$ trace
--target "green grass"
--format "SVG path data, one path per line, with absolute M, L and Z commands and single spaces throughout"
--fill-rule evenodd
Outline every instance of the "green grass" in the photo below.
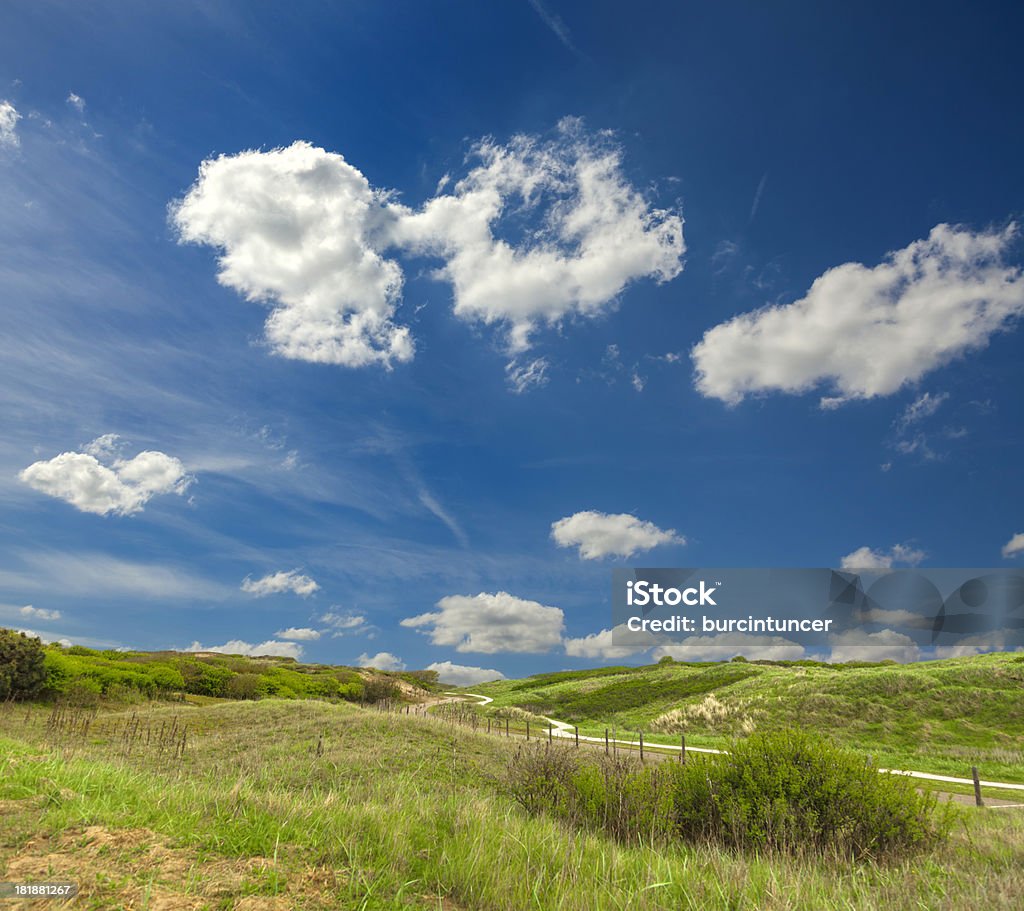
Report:
M 888 864 L 854 863 L 837 858 L 767 856 L 704 846 L 625 844 L 521 811 L 504 789 L 507 743 L 426 717 L 387 715 L 339 703 L 267 700 L 191 707 L 148 705 L 137 708 L 140 730 L 168 722 L 175 714 L 190 727 L 189 744 L 183 760 L 138 742 L 128 755 L 104 725 L 128 720 L 131 712 L 97 718 L 87 737 L 46 732 L 47 707 L 0 709 L 0 874 L 39 860 L 57 873 L 74 874 L 83 886 L 82 908 L 145 907 L 243 908 L 462 909 L 749 909 L 755 911 L 867 911 L 871 909 L 1017 909 L 1024 890 L 1024 816 L 1015 811 L 960 811 L 951 842 L 930 853 Z M 322 756 L 314 747 L 324 735 Z
M 365 702 L 373 702 L 414 692 L 423 697 L 438 689 L 436 671 L 383 672 L 372 669 L 304 663 L 292 658 L 269 656 L 257 657 L 200 652 L 125 652 L 91 649 L 78 645 L 65 647 L 57 643 L 36 644 L 42 663 L 42 689 L 29 691 L 32 697 L 72 699 L 80 704 L 104 699 L 128 702 L 159 698 L 200 700 L 204 698 L 252 699 L 272 697 L 297 699 L 316 698 Z M 0 627 L 0 633 L 12 632 Z M 0 699 L 7 695 L 0 689 Z
M 724 722 L 709 724 L 693 718 L 684 727 L 688 744 L 726 748 L 747 718 L 751 729 L 769 731 L 800 727 L 827 732 L 841 744 L 871 755 L 878 765 L 969 777 L 971 765 L 978 765 L 984 778 L 1024 783 L 1024 656 L 992 654 L 899 666 L 785 665 L 745 663 L 673 664 L 542 675 L 531 678 L 478 685 L 471 690 L 495 698 L 492 708 L 516 706 L 578 725 L 582 733 L 601 737 L 606 726 L 622 733 L 643 730 L 649 742 L 678 743 L 678 734 L 658 735 L 651 728 L 658 717 L 675 709 L 697 706 L 711 693 L 728 711 Z

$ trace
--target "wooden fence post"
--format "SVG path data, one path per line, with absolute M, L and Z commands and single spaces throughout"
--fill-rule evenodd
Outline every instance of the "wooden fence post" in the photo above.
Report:
M 644 750 L 643 733 L 641 730 L 639 733 L 639 744 L 640 760 L 643 764 L 644 760 Z
M 579 746 L 579 737 L 578 726 L 574 726 L 575 740 L 575 746 L 578 750 Z
M 605 740 L 605 750 L 607 756 L 609 753 L 609 735 L 608 730 L 606 727 L 604 734 Z
M 526 740 L 529 741 L 530 737 L 530 729 L 529 720 L 527 720 L 526 723 Z
M 981 788 L 979 772 L 977 766 L 972 766 L 972 773 L 976 805 L 979 807 L 983 807 L 984 805 L 981 792 Z
M 686 760 L 686 749 L 685 734 L 681 734 L 681 745 L 680 760 L 680 764 L 685 764 Z
M 551 744 L 553 739 L 553 724 L 549 724 L 549 744 Z
M 509 720 L 506 716 L 505 725 L 505 733 L 506 737 L 509 737 Z

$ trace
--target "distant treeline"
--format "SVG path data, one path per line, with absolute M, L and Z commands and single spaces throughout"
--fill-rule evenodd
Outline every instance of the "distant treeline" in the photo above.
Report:
M 400 697 L 403 681 L 425 691 L 437 688 L 437 673 L 432 671 L 382 672 L 327 665 L 302 664 L 290 658 L 168 652 L 144 652 L 95 650 L 80 646 L 42 645 L 39 640 L 0 628 L 0 698 L 38 698 L 71 697 L 85 702 L 101 696 L 120 699 L 173 697 L 178 694 L 237 699 L 282 698 L 294 699 L 315 698 L 364 702 Z M 28 682 L 13 686 L 15 655 L 18 669 L 17 680 Z

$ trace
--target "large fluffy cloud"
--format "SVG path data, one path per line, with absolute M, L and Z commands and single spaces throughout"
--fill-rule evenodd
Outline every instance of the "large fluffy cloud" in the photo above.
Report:
M 389 652 L 380 652 L 371 656 L 363 652 L 357 660 L 357 666 L 367 668 L 371 668 L 383 671 L 400 671 L 405 669 L 406 665 L 400 658 Z
M 307 597 L 321 588 L 318 583 L 310 577 L 301 573 L 297 570 L 275 572 L 255 580 L 247 576 L 240 585 L 242 591 L 261 597 L 273 594 L 280 594 L 290 591 L 302 597 Z
M 300 141 L 286 148 L 218 156 L 202 162 L 197 181 L 169 211 L 182 241 L 209 245 L 220 250 L 219 281 L 250 299 L 272 306 L 265 333 L 273 351 L 287 357 L 354 367 L 408 361 L 415 348 L 408 329 L 393 322 L 403 286 L 403 272 L 390 251 L 439 258 L 443 263 L 434 275 L 452 285 L 455 314 L 465 319 L 505 325 L 513 353 L 527 349 L 531 332 L 540 324 L 555 324 L 570 315 L 594 316 L 610 308 L 628 284 L 643 277 L 667 282 L 681 272 L 684 248 L 680 215 L 653 207 L 623 174 L 620 151 L 608 135 L 587 133 L 578 119 L 566 118 L 551 139 L 517 135 L 505 146 L 487 138 L 473 146 L 471 170 L 446 193 L 444 186 L 418 210 L 396 203 L 389 191 L 373 188 L 364 175 L 339 155 Z M 541 361 L 534 360 L 509 380 L 517 390 L 542 382 Z
M 304 651 L 302 646 L 295 642 L 285 642 L 273 640 L 269 640 L 259 644 L 250 643 L 243 640 L 230 640 L 223 645 L 217 646 L 203 646 L 197 640 L 184 651 L 191 652 L 207 652 L 255 657 L 266 656 L 300 659 Z
M 371 188 L 367 179 L 341 156 L 299 141 L 286 148 L 226 155 L 202 162 L 198 179 L 184 198 L 170 209 L 182 241 L 206 244 L 221 249 L 219 281 L 251 300 L 269 303 L 273 308 L 266 324 L 267 340 L 277 354 L 296 359 L 355 367 L 409 360 L 414 354 L 409 330 L 392 322 L 402 285 L 402 269 L 377 251 L 383 244 L 382 232 L 394 218 L 386 193 Z
M 427 666 L 426 670 L 438 672 L 438 678 L 441 683 L 454 686 L 468 686 L 486 682 L 505 679 L 504 675 L 496 670 L 455 664 L 450 661 L 435 662 Z
M 817 278 L 804 298 L 788 305 L 773 306 L 738 316 L 709 330 L 692 351 L 698 389 L 704 395 L 735 404 L 749 394 L 767 391 L 804 393 L 823 383 L 833 388 L 822 404 L 833 407 L 846 401 L 888 395 L 972 349 L 978 349 L 1024 311 L 1024 286 L 1020 269 L 1006 266 L 1001 259 L 1017 234 L 1016 225 L 999 232 L 976 232 L 940 223 L 926 237 L 890 254 L 875 268 L 852 262 L 832 268 Z
M 49 460 L 36 462 L 19 473 L 20 480 L 38 491 L 66 501 L 82 511 L 102 515 L 111 513 L 125 515 L 139 512 L 153 496 L 169 493 L 183 494 L 192 481 L 180 460 L 158 451 L 144 451 L 130 459 L 116 457 L 111 447 L 117 436 L 107 435 L 88 444 L 83 452 L 65 452 Z M 103 465 L 102 458 L 110 463 Z
M 580 557 L 584 559 L 597 559 L 608 556 L 630 557 L 635 553 L 649 550 L 662 544 L 686 544 L 685 539 L 673 529 L 663 530 L 650 522 L 641 520 L 631 514 L 610 514 L 590 510 L 582 511 L 554 522 L 551 527 L 551 536 L 560 547 L 578 547 Z
M 402 620 L 401 626 L 426 629 L 434 645 L 453 647 L 458 651 L 490 654 L 502 652 L 536 653 L 549 651 L 561 643 L 564 617 L 561 609 L 522 599 L 502 591 L 495 593 L 480 593 L 474 596 L 447 596 L 437 602 L 438 610 Z
M 623 174 L 620 150 L 606 134 L 588 134 L 576 117 L 561 120 L 555 137 L 546 141 L 520 134 L 504 146 L 489 139 L 477 143 L 471 154 L 478 164 L 446 194 L 438 194 L 418 212 L 407 212 L 395 226 L 395 241 L 446 259 L 438 274 L 453 284 L 456 316 L 507 325 L 512 351 L 526 349 L 531 331 L 540 323 L 557 323 L 571 313 L 590 317 L 605 310 L 630 282 L 647 276 L 663 283 L 681 272 L 684 247 L 681 216 L 668 210 L 653 208 Z M 502 234 L 504 223 L 519 222 L 522 239 L 515 243 Z

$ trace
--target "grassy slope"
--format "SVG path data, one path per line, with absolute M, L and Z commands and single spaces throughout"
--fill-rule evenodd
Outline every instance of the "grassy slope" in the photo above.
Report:
M 863 911 L 882 908 L 1015 909 L 1024 890 L 1024 817 L 1014 812 L 965 812 L 951 844 L 937 853 L 885 867 L 851 865 L 841 861 L 755 858 L 712 849 L 624 847 L 599 836 L 569 832 L 548 819 L 525 817 L 498 784 L 508 744 L 427 718 L 381 715 L 348 705 L 273 700 L 188 708 L 151 705 L 139 710 L 143 727 L 186 714 L 192 735 L 184 761 L 139 745 L 127 756 L 95 725 L 86 736 L 45 733 L 46 709 L 0 709 L 0 879 L 33 872 L 79 879 L 84 893 L 76 907 L 285 909 L 319 908 L 556 909 L 789 909 Z M 323 756 L 314 751 L 320 733 L 325 733 Z
M 986 778 L 1024 782 L 1024 655 L 993 654 L 898 666 L 846 667 L 791 667 L 737 663 L 697 665 L 678 664 L 550 674 L 477 686 L 471 690 L 494 698 L 494 707 L 515 706 L 579 725 L 582 733 L 602 734 L 606 725 L 622 731 L 650 731 L 653 720 L 669 710 L 700 703 L 710 692 L 730 709 L 732 723 L 746 716 L 760 730 L 796 726 L 827 732 L 841 743 L 874 755 L 879 764 L 969 777 L 971 765 L 978 765 Z M 736 727 L 728 721 L 714 726 L 691 720 L 686 729 L 687 741 L 693 745 L 726 746 Z M 654 738 L 678 743 L 678 736 Z

